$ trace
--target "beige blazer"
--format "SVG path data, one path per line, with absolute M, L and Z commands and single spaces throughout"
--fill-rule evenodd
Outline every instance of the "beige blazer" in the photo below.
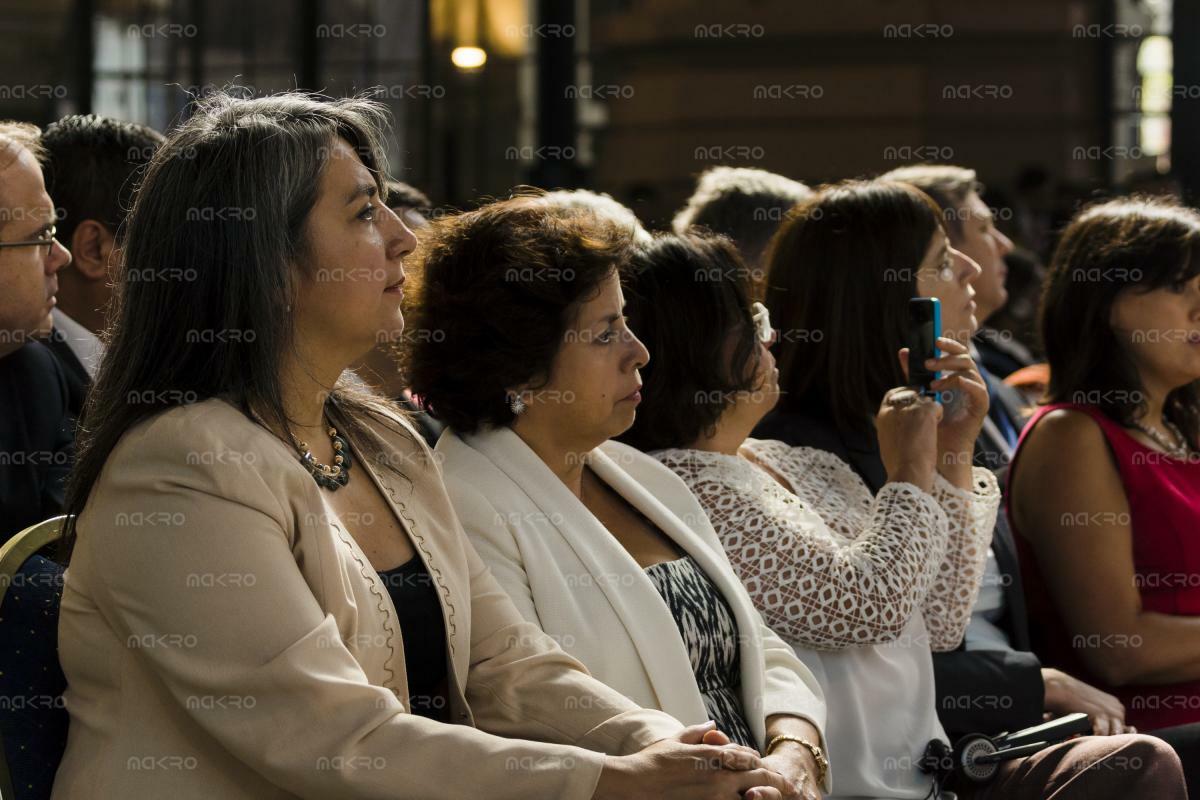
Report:
M 538 624 L 598 678 L 646 708 L 658 708 L 691 725 L 708 719 L 686 647 L 670 610 L 642 569 L 591 513 L 512 430 L 504 426 L 462 436 L 447 430 L 435 450 L 442 457 L 447 489 L 464 528 L 487 565 L 527 619 Z M 765 718 L 774 714 L 789 714 L 806 718 L 823 731 L 827 712 L 818 681 L 790 647 L 767 627 L 733 569 L 702 506 L 680 478 L 654 458 L 612 440 L 588 453 L 585 460 L 598 476 L 697 561 L 724 596 L 738 623 L 743 710 L 760 747 L 765 745 Z
M 327 510 L 322 491 L 286 445 L 225 402 L 216 399 L 164 412 L 129 431 L 112 452 L 79 522 L 79 541 L 66 576 L 59 633 L 70 723 L 68 746 L 55 781 L 53 799 L 136 798 L 259 800 L 274 798 L 590 798 L 606 754 L 627 754 L 680 730 L 679 722 L 657 711 L 645 711 L 598 682 L 517 611 L 467 541 L 446 496 L 440 471 L 420 437 L 405 438 L 375 425 L 408 480 L 374 468 L 359 453 L 353 479 L 376 481 L 440 590 L 448 644 L 451 725 L 409 714 L 401 633 L 389 594 L 346 528 Z

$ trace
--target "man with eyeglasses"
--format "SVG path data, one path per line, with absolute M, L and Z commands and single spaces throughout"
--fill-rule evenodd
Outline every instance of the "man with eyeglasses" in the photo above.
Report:
M 56 273 L 72 261 L 70 253 L 55 238 L 55 209 L 44 187 L 38 129 L 31 124 L 0 121 L 0 544 L 20 529 L 62 512 L 65 480 L 73 458 L 73 425 L 69 414 L 66 378 L 59 364 L 41 341 L 51 330 L 51 309 L 55 306 Z

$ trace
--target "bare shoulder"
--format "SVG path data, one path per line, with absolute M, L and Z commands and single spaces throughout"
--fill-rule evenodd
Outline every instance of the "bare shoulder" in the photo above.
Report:
M 1123 486 L 1104 433 L 1099 424 L 1084 411 L 1059 409 L 1049 413 L 1030 431 L 1021 447 L 1019 467 L 1013 475 L 1012 504 L 1019 528 L 1026 537 L 1046 530 L 1066 511 L 1077 512 L 1125 508 L 1126 503 Z
M 1041 418 L 1027 436 L 1023 446 L 1022 460 L 1048 460 L 1059 464 L 1063 460 L 1074 462 L 1080 459 L 1100 455 L 1107 455 L 1109 449 L 1101 426 L 1085 412 L 1073 409 L 1055 409 Z

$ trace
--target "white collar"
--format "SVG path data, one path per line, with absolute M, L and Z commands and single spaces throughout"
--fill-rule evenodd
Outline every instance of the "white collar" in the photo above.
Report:
M 52 314 L 54 327 L 63 334 L 64 339 L 71 350 L 84 367 L 91 379 L 95 379 L 100 360 L 104 352 L 104 345 L 97 336 L 58 308 L 52 308 Z

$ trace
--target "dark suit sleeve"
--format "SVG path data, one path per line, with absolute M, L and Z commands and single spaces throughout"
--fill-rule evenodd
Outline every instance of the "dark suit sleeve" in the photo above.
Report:
M 1010 650 L 959 650 L 949 652 L 934 652 L 933 658 L 939 719 L 952 739 L 971 732 L 994 734 L 1039 724 L 1044 710 L 1044 688 L 1039 660 L 1033 653 Z
M 41 519 L 45 519 L 62 514 L 65 509 L 66 482 L 74 460 L 74 438 L 76 421 L 70 410 L 70 395 L 66 373 L 56 357 L 47 348 L 38 352 L 46 378 L 47 391 L 43 395 L 45 417 L 42 423 L 45 427 L 48 451 L 40 456 L 43 460 L 40 479 L 40 491 Z
M 65 509 L 65 499 L 66 483 L 74 461 L 75 449 L 74 439 L 75 421 L 64 406 L 64 416 L 55 436 L 52 463 L 47 467 L 43 489 L 43 518 L 49 518 L 61 514 Z

